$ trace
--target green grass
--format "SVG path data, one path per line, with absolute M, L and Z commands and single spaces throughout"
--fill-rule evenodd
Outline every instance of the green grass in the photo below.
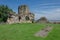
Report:
M 31 24 L 27 23 L 29 24 L 25 23 L 27 24 L 4 24 L 2 25 L 1 23 L 0 28 L 0 40 L 60 40 L 60 24 L 50 24 L 48 25 L 52 25 L 54 28 L 49 34 L 46 38 L 36 37 L 34 35 L 35 33 L 47 25 L 47 24 Z

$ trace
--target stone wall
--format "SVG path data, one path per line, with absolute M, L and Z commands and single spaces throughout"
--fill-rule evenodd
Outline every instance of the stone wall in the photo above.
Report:
M 8 24 L 17 23 L 32 23 L 32 22 L 34 19 L 34 14 L 29 12 L 28 6 L 24 5 L 22 5 L 18 7 L 18 14 L 13 14 L 13 12 L 10 12 L 10 16 L 8 17 L 7 22 Z
M 27 23 L 32 23 L 32 19 L 34 19 L 34 14 L 30 13 L 28 7 L 29 6 L 23 5 L 22 5 L 18 7 L 18 13 L 20 17 L 21 17 L 20 22 Z M 27 21 L 27 19 L 28 19 L 28 20 Z

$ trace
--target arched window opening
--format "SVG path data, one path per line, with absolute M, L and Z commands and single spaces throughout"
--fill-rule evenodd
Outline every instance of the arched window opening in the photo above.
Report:
M 21 18 L 19 15 L 19 22 Z
M 34 19 L 32 19 L 32 23 L 34 23 Z
M 28 16 L 25 17 L 26 20 L 30 20 Z

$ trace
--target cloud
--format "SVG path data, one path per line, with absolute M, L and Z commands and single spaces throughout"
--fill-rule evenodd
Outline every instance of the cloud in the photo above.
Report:
M 43 6 L 46 5 L 51 5 L 60 4 L 60 3 L 43 3 L 39 5 Z
M 40 17 L 44 16 L 49 20 L 60 20 L 60 8 L 56 8 L 58 9 L 53 9 L 40 11 L 39 13 L 38 9 L 35 13 L 35 19 L 39 19 Z
M 60 3 L 44 3 L 40 4 L 40 3 L 36 5 L 33 5 L 35 6 L 31 9 L 32 11 L 35 15 L 35 20 L 36 20 L 42 17 L 43 16 L 44 16 L 49 20 L 60 20 Z
M 60 8 L 60 3 L 40 3 L 36 5 L 34 5 L 35 9 L 40 9 L 38 8 L 43 9 L 47 9 L 51 8 L 49 9 L 54 8 Z
M 35 13 L 35 20 L 37 20 L 44 15 Z

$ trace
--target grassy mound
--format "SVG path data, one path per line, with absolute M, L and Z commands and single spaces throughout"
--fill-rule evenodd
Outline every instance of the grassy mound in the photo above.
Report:
M 54 26 L 54 28 L 50 34 L 49 32 L 49 34 L 46 38 L 36 37 L 34 36 L 34 32 L 35 33 L 47 25 L 45 24 L 12 24 L 8 25 L 10 24 L 6 24 L 2 25 L 1 23 L 0 28 L 0 40 L 60 40 L 60 25 L 58 24 L 48 24 Z

